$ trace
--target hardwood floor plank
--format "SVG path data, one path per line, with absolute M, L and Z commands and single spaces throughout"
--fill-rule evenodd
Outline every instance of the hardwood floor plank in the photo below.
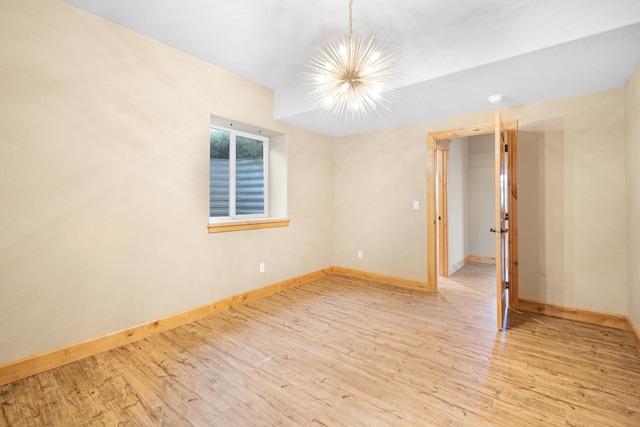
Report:
M 343 276 L 326 277 L 139 341 L 0 387 L 0 426 L 86 425 L 183 426 L 352 426 L 356 425 L 409 426 L 617 425 L 640 426 L 640 353 L 625 331 L 532 313 L 509 312 L 509 330 L 501 333 L 495 330 L 495 307 L 493 271 L 490 265 L 468 264 L 449 278 L 442 278 L 437 295 Z

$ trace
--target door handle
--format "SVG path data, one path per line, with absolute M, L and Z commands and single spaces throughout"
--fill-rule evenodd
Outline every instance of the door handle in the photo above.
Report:
M 500 234 L 503 234 L 509 231 L 507 230 L 509 229 L 501 229 L 497 232 Z M 490 232 L 495 233 L 496 233 L 496 229 L 494 228 L 490 228 Z

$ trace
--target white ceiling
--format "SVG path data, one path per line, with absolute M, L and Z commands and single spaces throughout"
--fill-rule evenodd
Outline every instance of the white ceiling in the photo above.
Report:
M 250 79 L 274 90 L 276 119 L 331 136 L 340 136 L 412 123 L 614 88 L 623 86 L 640 60 L 640 0 L 353 0 L 353 36 L 370 35 L 388 39 L 397 57 L 402 78 L 398 101 L 392 107 L 392 112 L 383 111 L 362 119 L 346 119 L 330 117 L 307 100 L 302 76 L 310 59 L 326 41 L 337 39 L 348 35 L 348 0 L 189 0 L 64 0 L 71 4 Z M 505 94 L 503 102 L 496 105 L 488 103 L 487 96 Z

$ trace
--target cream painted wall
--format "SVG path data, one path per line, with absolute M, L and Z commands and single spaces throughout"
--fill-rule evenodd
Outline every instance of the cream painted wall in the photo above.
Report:
M 466 256 L 471 255 L 495 258 L 496 251 L 495 246 L 495 235 L 488 230 L 495 226 L 495 136 L 491 134 L 474 136 L 469 138 L 469 157 L 468 161 L 469 169 L 469 185 L 468 206 L 469 226 L 468 230 L 469 240 Z
M 627 313 L 627 237 L 625 171 L 625 137 L 624 88 L 503 109 L 503 120 L 519 120 L 520 296 L 562 305 L 623 314 Z M 337 139 L 335 149 L 336 191 L 334 264 L 417 280 L 426 280 L 426 212 L 424 208 L 426 189 L 426 136 L 428 132 L 452 129 L 492 122 L 495 111 L 480 113 Z M 410 200 L 420 198 L 421 211 L 411 211 Z M 358 249 L 364 250 L 365 258 L 357 261 L 355 254 Z
M 336 141 L 334 149 L 334 189 L 335 193 L 334 220 L 335 233 L 334 260 L 335 265 L 394 276 L 426 281 L 426 162 L 426 134 L 409 127 L 399 128 L 342 138 Z M 419 201 L 420 210 L 414 210 L 412 206 L 413 201 Z M 357 250 L 363 250 L 363 259 L 357 259 Z
M 625 89 L 626 135 L 627 207 L 627 219 L 629 227 L 628 236 L 628 275 L 629 279 L 628 296 L 628 313 L 637 330 L 640 330 L 640 168 L 639 164 L 640 160 L 640 66 L 638 66 L 627 83 Z
M 273 122 L 273 91 L 58 1 L 0 0 L 0 94 L 0 273 L 0 364 L 114 332 L 275 282 L 332 266 L 333 236 L 333 139 Z M 291 219 L 290 227 L 208 235 L 207 231 L 208 211 L 208 132 L 210 113 L 288 134 L 288 213 Z M 258 263 L 266 262 L 266 273 L 258 274 Z
M 458 269 L 463 266 L 466 253 L 465 252 L 468 245 L 468 234 L 469 218 L 467 214 L 467 210 L 469 192 L 468 161 L 469 138 L 465 137 L 452 139 L 449 150 L 448 159 L 448 175 L 447 179 L 448 189 L 448 250 L 449 274 L 453 274 Z
M 626 314 L 627 252 L 624 243 L 627 234 L 624 138 L 624 89 L 620 89 L 522 107 L 514 112 L 513 118 L 521 119 L 519 139 L 520 252 L 521 296 L 572 307 L 578 307 L 615 313 Z

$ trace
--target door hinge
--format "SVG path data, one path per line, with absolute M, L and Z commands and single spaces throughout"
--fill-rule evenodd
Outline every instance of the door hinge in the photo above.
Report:
M 510 288 L 510 284 L 507 280 L 506 285 L 506 287 L 504 288 L 509 289 Z
M 509 213 L 507 213 L 509 212 L 505 213 L 504 218 L 504 220 L 509 220 Z
M 508 152 L 508 144 L 505 143 L 504 146 L 504 151 L 507 152 Z

